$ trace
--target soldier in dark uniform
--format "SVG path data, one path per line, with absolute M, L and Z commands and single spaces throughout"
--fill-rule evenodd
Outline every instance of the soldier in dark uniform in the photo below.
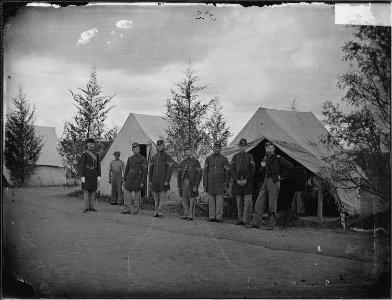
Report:
M 179 192 L 182 199 L 182 203 L 184 208 L 184 217 L 181 218 L 189 221 L 193 220 L 193 210 L 195 198 L 198 194 L 198 189 L 202 176 L 200 163 L 196 158 L 192 157 L 192 147 L 188 147 L 184 149 L 186 158 L 182 161 L 179 167 L 177 179 Z
M 99 154 L 93 152 L 93 150 L 95 143 L 94 139 L 90 138 L 86 140 L 88 150 L 82 153 L 80 160 L 79 169 L 80 177 L 81 175 L 82 188 L 84 191 L 84 209 L 83 214 L 90 210 L 91 211 L 98 212 L 94 207 L 96 192 L 98 183 L 101 177 L 101 172 Z
M 203 182 L 204 190 L 208 192 L 209 198 L 209 222 L 216 222 L 223 223 L 223 200 L 224 193 L 227 189 L 229 185 L 230 171 L 230 166 L 227 158 L 220 154 L 221 148 L 221 143 L 215 141 L 213 149 L 214 153 L 206 158 L 203 174 Z
M 265 145 L 266 154 L 261 163 L 261 167 L 266 169 L 266 172 L 264 181 L 255 204 L 255 211 L 252 222 L 254 227 L 260 227 L 262 223 L 262 217 L 265 207 L 265 202 L 268 196 L 269 203 L 268 216 L 267 224 L 268 224 L 267 230 L 272 230 L 274 229 L 276 222 L 277 201 L 279 193 L 281 179 L 287 175 L 288 170 L 294 166 L 291 163 L 279 155 L 275 154 L 275 146 L 271 142 L 267 141 Z
M 236 225 L 246 225 L 248 229 L 252 227 L 251 222 L 251 217 L 253 205 L 252 196 L 253 187 L 252 182 L 252 178 L 255 172 L 255 164 L 253 158 L 253 156 L 245 151 L 246 149 L 247 143 L 246 139 L 242 138 L 239 143 L 240 152 L 234 155 L 231 162 L 230 172 L 233 179 L 232 193 L 235 195 L 237 204 L 238 218 Z
M 158 153 L 153 156 L 150 163 L 149 170 L 149 182 L 154 199 L 155 205 L 155 212 L 154 217 L 162 217 L 162 211 L 164 207 L 166 198 L 166 194 L 169 189 L 170 191 L 170 180 L 173 170 L 173 165 L 174 163 L 170 155 L 164 151 L 164 140 L 157 140 L 157 149 Z
M 147 162 L 146 158 L 140 155 L 140 147 L 138 143 L 132 143 L 132 150 L 134 155 L 128 158 L 125 169 L 124 174 L 124 209 L 123 214 L 130 214 L 128 213 L 136 214 L 139 212 L 139 208 L 141 199 L 141 190 L 145 187 L 147 175 Z

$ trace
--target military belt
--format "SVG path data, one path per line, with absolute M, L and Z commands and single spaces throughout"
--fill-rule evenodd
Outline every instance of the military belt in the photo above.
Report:
M 85 167 L 89 169 L 94 169 L 97 167 L 95 166 L 90 166 L 86 165 Z

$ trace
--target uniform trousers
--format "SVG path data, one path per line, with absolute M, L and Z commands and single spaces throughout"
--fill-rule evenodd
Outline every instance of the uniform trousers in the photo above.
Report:
M 96 191 L 84 190 L 84 206 L 86 210 L 89 210 L 94 209 L 94 206 L 96 198 Z
M 195 198 L 193 197 L 192 199 L 190 196 L 190 190 L 189 179 L 184 179 L 181 187 L 182 197 L 182 202 L 184 210 L 184 215 L 187 217 L 193 218 L 193 209 Z
M 111 188 L 112 186 L 111 193 L 111 199 L 112 203 L 122 204 L 123 200 L 122 193 L 122 176 L 121 172 L 113 172 L 112 170 L 111 179 Z
M 139 210 L 141 198 L 141 191 L 129 191 L 126 189 L 124 189 L 124 208 L 125 212 L 139 213 Z
M 223 203 L 224 201 L 223 194 L 215 195 L 217 194 L 208 194 L 209 196 L 209 218 L 212 219 L 222 220 L 223 218 Z
M 164 207 L 166 198 L 166 191 L 162 191 L 158 192 L 152 191 L 153 196 L 155 204 L 155 210 L 157 214 L 161 213 L 162 215 Z
M 255 211 L 253 219 L 253 224 L 259 226 L 262 224 L 262 218 L 265 208 L 265 203 L 268 196 L 269 206 L 268 213 L 271 213 L 275 214 L 277 209 L 277 201 L 279 193 L 280 187 L 280 180 L 274 183 L 272 178 L 267 178 L 269 179 L 265 179 L 261 188 L 255 204 Z
M 239 221 L 243 221 L 244 223 L 249 224 L 251 223 L 251 217 L 253 205 L 252 197 L 251 193 L 247 195 L 241 196 L 236 196 L 237 207 L 238 215 L 238 219 Z

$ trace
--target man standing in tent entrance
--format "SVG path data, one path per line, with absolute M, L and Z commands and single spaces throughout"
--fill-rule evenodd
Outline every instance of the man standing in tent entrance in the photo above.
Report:
M 110 161 L 108 178 L 112 188 L 111 191 L 111 205 L 122 205 L 123 201 L 122 188 L 123 173 L 125 168 L 125 165 L 123 161 L 119 159 L 121 154 L 120 151 L 115 151 L 113 154 L 115 158 L 111 163 Z
M 265 169 L 265 178 L 257 199 L 255 205 L 255 213 L 253 219 L 253 227 L 260 227 L 262 223 L 262 216 L 264 212 L 266 200 L 268 196 L 269 204 L 267 226 L 267 230 L 273 230 L 275 226 L 276 222 L 277 201 L 280 188 L 280 182 L 287 174 L 288 170 L 294 166 L 291 163 L 279 155 L 274 153 L 275 149 L 274 145 L 268 141 L 265 144 L 265 148 L 266 154 L 261 163 L 261 167 Z
M 215 142 L 213 149 L 214 153 L 206 158 L 204 170 L 203 175 L 203 182 L 204 190 L 208 192 L 209 198 L 209 222 L 216 222 L 223 223 L 223 200 L 224 193 L 227 189 L 229 185 L 229 177 L 230 167 L 227 158 L 220 154 L 221 148 L 221 142 Z
M 124 174 L 124 209 L 123 214 L 130 214 L 128 213 L 136 214 L 139 212 L 139 208 L 141 199 L 141 191 L 144 187 L 146 183 L 147 171 L 147 160 L 140 153 L 140 147 L 138 143 L 132 143 L 132 150 L 134 155 L 128 158 Z
M 166 194 L 170 187 L 169 183 L 173 170 L 173 165 L 174 163 L 170 155 L 164 151 L 164 140 L 157 140 L 157 149 L 158 153 L 153 156 L 150 163 L 149 170 L 149 178 L 151 190 L 153 194 L 155 205 L 155 212 L 154 217 L 162 217 L 163 209 L 165 204 Z
M 91 211 L 98 212 L 94 207 L 95 200 L 97 187 L 99 181 L 101 177 L 101 171 L 99 158 L 99 154 L 92 151 L 95 145 L 95 142 L 93 138 L 90 138 L 86 140 L 88 150 L 82 153 L 80 160 L 79 169 L 82 184 L 82 188 L 84 191 L 84 209 L 83 214 L 90 210 Z
M 202 176 L 200 163 L 196 158 L 192 157 L 192 147 L 189 146 L 185 148 L 185 154 L 186 158 L 182 161 L 178 170 L 177 180 L 178 182 L 178 188 L 184 209 L 184 217 L 181 218 L 189 221 L 193 220 L 193 216 L 194 212 L 193 210 L 195 198 L 198 194 L 198 189 Z
M 236 225 L 246 225 L 247 228 L 251 228 L 251 216 L 253 205 L 252 196 L 253 186 L 252 182 L 252 178 L 255 172 L 255 164 L 253 158 L 253 156 L 245 151 L 246 149 L 247 143 L 246 139 L 242 138 L 239 143 L 240 152 L 234 155 L 231 162 L 230 172 L 233 179 L 232 193 L 235 195 L 237 204 L 238 218 Z

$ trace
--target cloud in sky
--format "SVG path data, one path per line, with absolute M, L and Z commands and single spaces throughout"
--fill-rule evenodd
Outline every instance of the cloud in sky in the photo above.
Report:
M 10 21 L 12 25 L 6 33 L 6 72 L 13 77 L 8 83 L 5 100 L 15 95 L 16 82 L 22 82 L 28 95 L 35 101 L 39 115 L 37 122 L 41 125 L 56 126 L 57 133 L 61 135 L 64 120 L 71 120 L 74 112 L 72 98 L 69 91 L 84 87 L 88 80 L 93 60 L 98 68 L 98 82 L 103 87 L 104 95 L 116 95 L 112 100 L 115 107 L 109 115 L 107 123 L 122 126 L 130 112 L 160 115 L 164 114 L 164 106 L 174 82 L 183 79 L 183 71 L 190 60 L 202 79 L 200 83 L 209 85 L 201 95 L 205 100 L 216 95 L 220 97 L 226 119 L 235 135 L 259 107 L 286 109 L 295 97 L 298 110 L 312 111 L 320 118 L 321 103 L 327 100 L 338 99 L 342 92 L 336 88 L 336 77 L 344 71 L 347 66 L 341 60 L 343 42 L 351 38 L 350 29 L 344 26 L 335 25 L 333 6 L 308 4 L 282 7 L 216 7 L 203 5 L 186 7 L 144 6 L 127 8 L 111 7 L 81 7 L 56 9 L 48 15 L 39 10 L 31 11 L 25 10 L 24 14 Z M 208 18 L 196 20 L 198 10 L 211 13 L 216 21 Z M 74 41 L 80 35 L 79 43 L 82 47 L 74 47 Z M 120 15 L 125 15 L 124 20 L 118 21 Z M 87 28 L 94 28 L 82 33 Z
M 81 45 L 83 45 L 89 43 L 91 39 L 97 35 L 98 31 L 97 27 L 92 29 L 88 30 L 81 33 L 80 37 L 76 46 Z
M 116 27 L 120 29 L 128 29 L 132 27 L 132 24 L 133 22 L 129 20 L 121 20 L 117 22 L 116 23 Z

